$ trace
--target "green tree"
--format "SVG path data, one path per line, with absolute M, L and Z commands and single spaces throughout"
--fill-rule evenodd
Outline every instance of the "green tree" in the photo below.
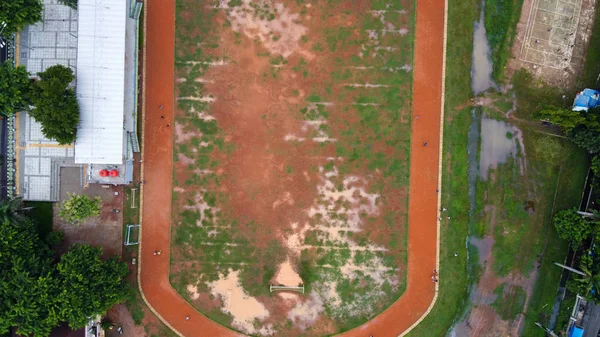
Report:
M 582 242 L 593 232 L 594 227 L 594 223 L 587 220 L 577 213 L 577 210 L 574 208 L 561 211 L 556 214 L 553 219 L 554 224 L 560 237 L 570 242 L 573 248 L 577 249 Z
M 41 124 L 42 132 L 45 137 L 55 140 L 61 144 L 70 144 L 75 141 L 77 132 L 77 126 L 79 122 L 79 107 L 74 90 L 68 86 L 75 78 L 71 69 L 60 65 L 55 65 L 38 74 L 41 80 L 34 82 L 32 89 L 32 101 L 34 108 L 30 111 L 30 115 Z
M 23 208 L 23 200 L 20 198 L 13 198 L 11 199 L 4 199 L 0 200 L 0 222 L 3 223 L 9 221 L 15 223 L 22 223 L 28 219 L 22 214 Z
M 600 152 L 600 132 L 583 127 L 584 128 L 577 128 L 572 131 L 570 135 L 570 139 L 577 145 L 592 154 Z
M 4 62 L 0 64 L 0 115 L 9 116 L 13 114 L 17 111 L 29 108 L 30 102 L 30 81 L 29 74 L 24 67 L 14 67 L 11 62 Z
M 128 291 L 124 278 L 128 272 L 126 264 L 114 257 L 106 261 L 101 261 L 102 248 L 76 244 L 66 254 L 62 255 L 57 267 L 58 275 L 58 282 L 61 292 L 59 296 L 60 308 L 60 317 L 66 321 L 72 328 L 79 328 L 85 326 L 90 317 L 104 313 L 112 306 L 121 302 L 126 298 Z
M 585 275 L 585 276 L 574 274 L 572 276 L 567 283 L 567 287 L 569 291 L 576 293 L 598 302 L 600 301 L 600 294 L 597 289 L 600 289 L 600 270 L 598 266 L 600 266 L 600 261 L 597 261 L 598 257 L 596 252 L 592 252 L 593 248 L 580 256 L 579 268 Z
M 69 198 L 62 203 L 59 215 L 63 220 L 75 225 L 81 225 L 86 219 L 100 215 L 101 205 L 102 202 L 100 197 L 91 198 L 87 196 L 68 193 Z
M 55 295 L 56 291 L 56 283 L 53 279 L 51 266 L 52 258 L 51 252 L 40 240 L 32 222 L 28 221 L 18 224 L 6 220 L 0 223 L 0 300 L 0 334 L 6 333 L 11 327 L 18 327 L 17 332 L 22 335 L 48 336 L 52 328 L 58 325 L 59 321 Z
M 6 22 L 6 27 L 3 32 L 4 37 L 23 29 L 26 26 L 37 22 L 42 19 L 42 15 L 43 5 L 41 0 L 4 0 L 0 2 L 0 22 Z
M 21 224 L 6 221 L 0 224 L 0 335 L 6 334 L 11 327 L 16 327 L 19 335 L 48 336 L 53 328 L 66 321 L 74 328 L 82 328 L 90 317 L 105 313 L 109 307 L 122 301 L 130 290 L 124 281 L 124 277 L 127 273 L 127 265 L 115 257 L 104 261 L 100 258 L 102 250 L 88 245 L 76 245 L 63 255 L 57 264 L 53 264 L 54 254 L 40 238 L 33 223 L 29 220 Z
M 553 124 L 558 126 L 562 128 L 567 134 L 576 127 L 585 123 L 586 119 L 579 111 L 573 111 L 569 109 L 565 109 L 553 107 L 546 107 L 537 113 L 536 116 L 540 119 L 547 120 Z

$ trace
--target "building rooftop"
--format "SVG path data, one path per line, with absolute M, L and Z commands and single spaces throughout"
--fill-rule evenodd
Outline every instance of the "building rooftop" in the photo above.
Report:
M 119 0 L 79 0 L 78 6 L 79 22 L 78 30 L 77 67 L 77 84 L 76 88 L 77 98 L 80 105 L 80 120 L 75 147 L 75 162 L 83 164 L 123 164 L 125 131 L 124 124 L 125 78 L 125 47 L 127 8 L 127 1 Z

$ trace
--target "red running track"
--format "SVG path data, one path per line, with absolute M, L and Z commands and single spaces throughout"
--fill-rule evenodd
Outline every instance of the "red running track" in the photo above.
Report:
M 175 108 L 174 91 L 174 56 L 175 0 L 146 1 L 144 63 L 145 83 L 143 117 L 143 160 L 142 179 L 147 182 L 142 185 L 142 230 L 138 279 L 142 294 L 153 311 L 169 326 L 184 336 L 237 336 L 240 335 L 212 321 L 197 311 L 174 290 L 169 281 L 170 235 L 173 157 L 172 136 L 173 112 Z M 403 334 L 425 315 L 435 300 L 436 286 L 431 280 L 432 270 L 437 267 L 438 226 L 437 222 L 438 200 L 438 185 L 442 99 L 445 4 L 445 0 L 425 0 L 417 2 L 416 13 L 415 54 L 413 98 L 413 114 L 420 117 L 414 120 L 412 129 L 410 174 L 407 289 L 400 299 L 374 319 L 359 327 L 347 332 L 342 336 L 395 336 Z M 161 256 L 152 255 L 157 250 L 161 250 Z

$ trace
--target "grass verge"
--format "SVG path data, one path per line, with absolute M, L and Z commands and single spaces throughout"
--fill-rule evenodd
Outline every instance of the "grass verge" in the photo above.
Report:
M 516 26 L 519 20 L 523 0 L 485 0 L 485 23 L 486 33 L 490 47 L 493 65 L 493 80 L 500 81 L 504 79 L 504 70 L 511 55 L 511 49 L 516 32 Z
M 558 237 L 557 233 L 551 222 L 551 216 L 548 216 L 545 226 L 546 230 L 543 234 L 545 238 L 545 249 L 540 261 L 537 278 L 527 311 L 522 336 L 545 336 L 545 332 L 535 325 L 535 322 L 539 322 L 546 326 L 549 321 L 560 280 L 561 270 L 552 263 L 556 261 L 562 262 L 568 251 L 568 243 Z M 562 152 L 565 156 L 562 160 L 562 170 L 555 184 L 557 193 L 553 208 L 554 214 L 558 211 L 578 205 L 587 173 L 587 156 L 584 150 L 565 140 L 563 142 L 564 151 Z M 573 305 L 564 302 L 560 305 Z

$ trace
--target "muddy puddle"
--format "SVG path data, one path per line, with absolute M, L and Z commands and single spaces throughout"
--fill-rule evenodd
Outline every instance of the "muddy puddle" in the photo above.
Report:
M 521 133 L 519 129 L 505 122 L 484 117 L 481 120 L 481 141 L 479 167 L 479 176 L 482 180 L 487 181 L 489 169 L 496 169 L 499 164 L 503 164 L 511 156 L 517 156 L 517 143 L 521 137 Z
M 490 55 L 490 47 L 486 35 L 486 31 L 484 23 L 484 13 L 483 9 L 484 5 L 482 1 L 480 19 L 474 23 L 474 29 L 473 50 L 471 75 L 473 92 L 477 95 L 491 88 L 495 88 L 496 86 L 492 79 L 493 66 Z
M 484 267 L 485 262 L 491 257 L 491 253 L 492 247 L 495 241 L 491 236 L 486 235 L 482 238 L 470 237 L 470 244 L 476 247 L 478 251 L 479 260 L 478 262 L 481 267 Z

